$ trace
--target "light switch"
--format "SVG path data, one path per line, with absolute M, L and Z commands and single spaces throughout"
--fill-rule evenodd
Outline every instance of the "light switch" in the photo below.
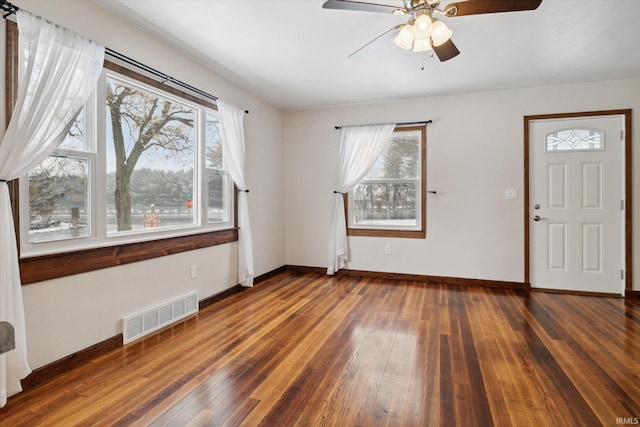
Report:
M 518 198 L 518 193 L 516 189 L 507 189 L 506 192 L 506 199 L 509 200 L 517 200 Z

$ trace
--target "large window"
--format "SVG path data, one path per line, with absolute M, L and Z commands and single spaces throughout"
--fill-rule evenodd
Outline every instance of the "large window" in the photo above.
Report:
M 231 183 L 224 167 L 217 110 L 192 102 L 106 69 L 93 99 L 77 119 L 63 144 L 21 182 L 21 200 L 29 201 L 21 205 L 22 230 L 21 237 L 23 256 L 132 241 L 147 240 L 232 226 Z
M 405 237 L 425 238 L 425 173 L 426 147 L 425 126 L 419 127 L 397 127 L 391 136 L 392 140 L 385 152 L 380 155 L 371 169 L 362 181 L 352 189 L 348 196 L 349 235 Z
M 94 95 L 69 131 L 67 138 L 55 152 L 20 180 L 10 181 L 9 186 L 20 252 L 20 271 L 23 284 L 75 274 L 236 241 L 238 237 L 235 210 L 235 190 L 224 166 L 217 107 L 208 101 L 110 62 L 105 62 L 105 68 Z M 6 57 L 7 81 L 5 95 L 9 113 L 16 100 L 18 80 L 18 31 L 14 22 L 6 22 Z

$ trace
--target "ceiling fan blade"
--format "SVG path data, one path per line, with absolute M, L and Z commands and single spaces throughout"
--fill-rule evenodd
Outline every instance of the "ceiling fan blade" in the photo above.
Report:
M 451 3 L 444 8 L 446 15 L 451 17 L 456 16 L 462 16 L 482 14 L 508 12 L 534 10 L 541 4 L 542 0 L 470 0 Z
M 345 0 L 328 0 L 321 6 L 325 9 L 334 9 L 345 10 L 362 11 L 384 13 L 393 13 L 398 11 L 406 13 L 405 9 L 394 6 L 369 3 Z
M 360 48 L 348 55 L 348 58 L 350 58 L 376 41 L 386 35 L 393 30 L 396 29 L 396 30 L 402 27 L 405 24 L 400 24 L 398 25 L 393 27 L 381 34 L 364 45 L 360 47 Z
M 436 55 L 442 63 L 443 62 L 449 60 L 457 56 L 460 52 L 450 38 L 448 41 L 439 46 L 433 46 L 433 49 Z

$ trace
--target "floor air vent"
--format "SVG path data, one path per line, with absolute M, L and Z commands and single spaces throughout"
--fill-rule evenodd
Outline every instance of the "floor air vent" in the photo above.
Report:
M 196 291 L 168 302 L 163 303 L 139 313 L 126 317 L 122 319 L 123 335 L 123 344 L 126 344 L 170 324 L 190 315 L 198 311 L 198 297 Z

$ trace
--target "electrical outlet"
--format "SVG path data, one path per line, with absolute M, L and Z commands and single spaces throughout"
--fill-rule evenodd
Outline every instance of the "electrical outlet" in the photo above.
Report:
M 385 255 L 390 255 L 391 253 L 391 245 L 388 244 L 384 246 L 384 251 Z
M 197 269 L 197 265 L 191 265 L 190 268 L 190 278 L 193 279 L 197 278 L 198 274 Z

